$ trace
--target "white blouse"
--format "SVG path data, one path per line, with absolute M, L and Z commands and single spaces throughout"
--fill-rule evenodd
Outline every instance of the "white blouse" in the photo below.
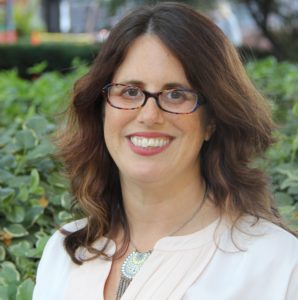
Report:
M 227 221 L 217 220 L 205 228 L 195 233 L 183 236 L 171 236 L 160 239 L 156 244 L 152 253 L 128 287 L 121 299 L 126 300 L 163 300 L 167 299 L 206 300 L 298 300 L 298 240 L 286 231 L 267 221 L 260 220 L 255 226 L 251 217 L 242 219 L 238 226 L 232 231 Z M 63 236 L 58 230 L 48 241 L 38 268 L 36 285 L 34 291 L 33 300 L 99 300 L 104 299 L 104 286 L 111 267 L 111 262 L 100 258 L 85 262 L 80 266 L 73 263 L 63 247 Z M 80 220 L 67 224 L 64 228 L 70 231 L 74 231 L 84 226 L 86 220 Z M 115 250 L 115 245 L 112 240 L 108 245 L 107 254 L 112 255 Z M 79 249 L 78 255 L 87 257 L 91 254 L 85 249 Z M 99 248 L 105 243 L 106 239 L 102 238 L 93 245 Z

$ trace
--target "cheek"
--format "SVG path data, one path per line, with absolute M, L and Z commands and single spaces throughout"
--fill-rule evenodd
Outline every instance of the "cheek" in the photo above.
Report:
M 104 129 L 105 139 L 111 139 L 117 136 L 121 137 L 120 136 L 124 135 L 125 129 L 126 127 L 132 120 L 131 114 L 127 111 L 125 111 L 113 108 L 108 105 L 107 105 L 104 110 L 104 120 L 103 118 L 104 125 Z
M 112 114 L 107 110 L 105 110 L 104 121 L 103 119 L 104 129 L 104 138 L 107 149 L 114 161 L 117 156 L 118 154 L 119 144 L 119 132 L 120 130 L 117 125 L 114 121 L 113 114 Z
M 208 130 L 209 126 L 208 123 L 209 123 L 207 115 L 203 107 L 198 112 L 197 119 L 193 121 L 194 123 L 193 127 L 197 129 L 195 130 L 198 134 L 198 139 L 201 139 L 203 143 L 204 141 L 209 135 L 208 133 L 209 129 Z
M 104 128 L 105 132 L 111 132 L 115 131 L 121 121 L 118 110 L 114 109 L 108 105 L 106 105 L 104 111 L 103 109 L 104 115 Z
M 188 154 L 187 155 L 192 159 L 196 159 L 200 154 L 201 149 L 204 142 L 206 138 L 206 123 L 204 119 L 203 113 L 199 114 L 200 113 L 197 114 L 192 116 L 188 115 L 189 118 L 184 120 L 184 122 L 180 123 L 180 127 L 183 132 L 184 140 L 183 147 L 187 148 L 186 152 L 183 152 L 185 156 L 187 152 Z
M 104 134 L 104 138 L 107 146 L 110 151 L 110 146 L 113 140 L 114 133 L 117 131 L 115 125 L 116 125 L 114 121 L 113 113 L 108 106 L 106 106 L 103 111 L 103 116 Z
M 180 120 L 179 121 L 179 125 L 178 125 L 184 133 L 188 136 L 193 138 L 194 140 L 201 139 L 202 135 L 204 135 L 204 134 L 206 130 L 206 119 L 204 114 L 203 111 L 196 111 L 195 113 L 187 115 L 184 115 L 182 119 Z

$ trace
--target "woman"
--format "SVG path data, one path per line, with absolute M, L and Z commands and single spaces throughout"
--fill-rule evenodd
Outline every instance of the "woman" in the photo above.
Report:
M 249 81 L 234 48 L 219 29 L 209 20 L 184 4 L 165 3 L 149 8 L 139 8 L 126 17 L 114 28 L 89 72 L 76 83 L 68 126 L 62 135 L 60 143 L 61 155 L 70 179 L 75 204 L 81 208 L 87 218 L 66 225 L 49 240 L 38 269 L 34 300 L 55 299 L 164 299 L 295 300 L 298 294 L 298 242 L 281 221 L 268 190 L 266 176 L 251 164 L 252 160 L 262 154 L 272 143 L 271 131 L 274 127 L 267 104 Z

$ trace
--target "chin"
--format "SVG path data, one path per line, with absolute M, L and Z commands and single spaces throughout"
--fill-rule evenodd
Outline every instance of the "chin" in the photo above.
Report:
M 167 175 L 159 168 L 157 169 L 156 167 L 154 168 L 142 166 L 134 166 L 134 169 L 127 170 L 123 172 L 121 172 L 121 177 L 124 179 L 129 178 L 136 182 L 145 183 L 149 183 L 160 182 Z

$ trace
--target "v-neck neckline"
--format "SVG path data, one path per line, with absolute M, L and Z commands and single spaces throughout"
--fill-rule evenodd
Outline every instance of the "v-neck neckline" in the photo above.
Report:
M 169 294 L 174 289 L 176 285 L 180 285 L 177 293 L 182 295 L 201 274 L 212 258 L 216 250 L 215 234 L 219 236 L 223 231 L 225 222 L 221 222 L 219 218 L 204 228 L 190 234 L 181 236 L 170 236 L 159 239 L 154 247 L 153 252 L 133 279 L 120 300 L 143 299 L 150 299 L 146 295 L 152 293 L 151 286 L 157 284 L 162 277 L 167 276 L 165 287 L 159 286 L 155 293 L 162 295 L 162 299 L 166 298 L 170 295 L 170 299 L 176 299 L 176 295 Z M 104 299 L 104 287 L 110 271 L 111 271 L 112 261 L 107 261 L 100 257 L 93 260 L 87 261 L 79 266 L 76 265 L 72 268 L 67 285 L 67 296 L 74 300 L 79 299 L 85 293 L 88 299 Z M 114 241 L 110 240 L 107 246 L 106 251 L 107 255 L 112 256 L 116 250 L 116 245 Z M 108 238 L 101 238 L 93 244 L 95 248 L 100 249 L 106 244 Z M 87 258 L 92 254 L 85 249 L 81 249 L 80 253 L 84 253 L 84 257 Z M 175 265 L 177 269 L 170 271 Z M 194 270 L 189 274 L 189 269 Z M 172 271 L 174 275 L 172 279 Z

